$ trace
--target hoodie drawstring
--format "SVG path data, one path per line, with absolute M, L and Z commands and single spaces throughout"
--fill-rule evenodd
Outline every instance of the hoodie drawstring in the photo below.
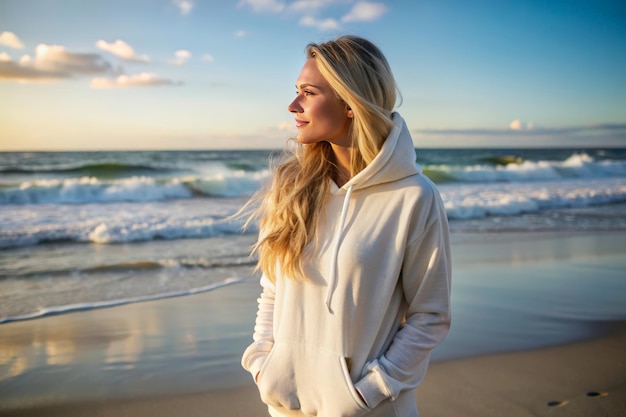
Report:
M 353 185 L 349 185 L 346 192 L 338 225 L 336 229 L 335 234 L 332 254 L 329 273 L 329 279 L 326 298 L 326 306 L 329 312 L 332 313 L 331 306 L 332 297 L 336 283 L 337 275 L 337 265 L 341 234 L 344 227 L 349 205 L 349 201 L 353 190 Z

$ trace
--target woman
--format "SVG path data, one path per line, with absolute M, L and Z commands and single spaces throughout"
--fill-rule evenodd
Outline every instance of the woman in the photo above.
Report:
M 243 354 L 242 366 L 252 374 L 271 416 L 378 416 L 417 417 L 416 388 L 426 373 L 430 351 L 441 342 L 449 330 L 450 258 L 447 220 L 443 204 L 433 183 L 420 172 L 411 136 L 401 116 L 393 111 L 396 100 L 395 82 L 386 59 L 375 45 L 359 37 L 345 36 L 329 42 L 307 46 L 307 59 L 296 82 L 297 96 L 287 109 L 294 114 L 298 133 L 294 154 L 276 169 L 271 186 L 263 192 L 260 210 L 260 237 L 254 249 L 258 252 L 262 290 L 252 343 Z

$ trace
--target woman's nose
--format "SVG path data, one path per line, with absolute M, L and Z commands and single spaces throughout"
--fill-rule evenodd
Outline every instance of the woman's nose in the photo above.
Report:
M 292 113 L 300 113 L 303 111 L 299 101 L 300 94 L 288 105 L 288 111 Z

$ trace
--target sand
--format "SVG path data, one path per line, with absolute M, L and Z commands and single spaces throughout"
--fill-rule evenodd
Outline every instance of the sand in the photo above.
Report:
M 626 323 L 622 323 L 614 335 L 594 340 L 558 347 L 432 363 L 425 380 L 417 392 L 421 417 L 456 416 L 508 416 L 515 417 L 538 416 L 595 416 L 626 416 L 626 356 L 623 351 L 626 344 Z M 265 407 L 260 401 L 255 387 L 250 384 L 244 387 L 189 395 L 152 397 L 133 400 L 83 403 L 0 412 L 0 415 L 61 417 L 66 416 L 141 416 L 164 417 L 168 416 L 243 417 L 266 416 Z
M 421 415 L 425 417 L 454 416 L 587 416 L 626 416 L 626 323 L 621 323 L 613 336 L 557 347 L 449 361 L 433 364 L 418 394 Z
M 457 309 L 451 334 L 435 356 L 425 380 L 418 390 L 418 403 L 422 417 L 455 416 L 626 416 L 626 307 L 623 301 L 626 233 L 588 233 L 580 235 L 529 235 L 501 235 L 457 240 L 453 247 L 457 280 L 453 302 Z M 256 282 L 232 285 L 215 292 L 80 312 L 0 325 L 0 416 L 190 416 L 251 417 L 268 415 L 250 378 L 239 366 L 240 354 L 250 339 L 259 286 Z

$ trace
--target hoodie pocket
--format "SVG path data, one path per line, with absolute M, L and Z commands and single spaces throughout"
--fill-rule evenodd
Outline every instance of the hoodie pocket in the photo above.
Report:
M 258 381 L 258 387 L 262 401 L 275 409 L 299 410 L 306 415 L 330 417 L 354 417 L 364 414 L 369 410 L 360 398 L 349 376 L 346 361 L 343 357 L 333 352 L 325 350 L 294 343 L 282 343 L 278 342 L 274 347 L 260 371 Z
M 283 356 L 278 352 L 282 351 L 281 344 L 276 342 L 262 366 L 259 372 L 257 380 L 257 384 L 262 402 L 270 406 L 277 408 L 285 408 L 289 410 L 300 410 L 298 399 L 290 389 L 294 384 L 293 373 L 288 371 L 283 365 L 280 356 Z M 279 358 L 274 360 L 277 355 Z

